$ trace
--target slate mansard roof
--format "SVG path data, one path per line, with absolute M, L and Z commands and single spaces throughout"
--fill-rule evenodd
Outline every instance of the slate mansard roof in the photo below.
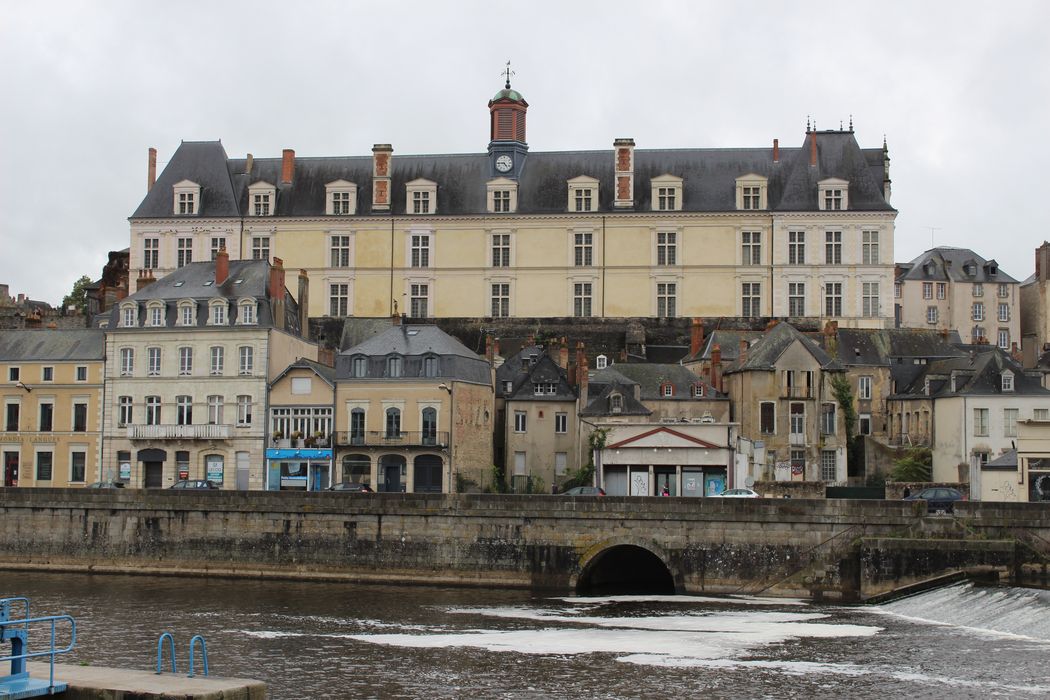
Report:
M 454 380 L 491 386 L 491 369 L 488 361 L 474 353 L 460 342 L 434 325 L 396 325 L 338 354 L 336 358 L 336 376 L 339 381 L 374 381 L 378 379 L 415 380 L 423 378 L 439 382 L 444 379 Z M 388 377 L 387 372 L 387 359 L 399 355 L 402 359 L 401 375 L 397 377 Z M 358 357 L 365 357 L 367 364 L 366 377 L 353 376 L 352 361 Z M 436 375 L 426 377 L 424 360 L 429 357 L 437 358 Z
M 577 397 L 576 392 L 568 381 L 567 372 L 558 365 L 545 348 L 537 345 L 528 345 L 507 359 L 496 371 L 496 396 L 510 400 L 545 401 L 574 401 Z M 540 384 L 545 385 L 553 385 L 554 393 L 536 394 L 535 387 Z M 505 387 L 506 382 L 511 382 L 511 390 L 506 392 Z
M 942 246 L 928 250 L 907 264 L 900 265 L 896 281 L 903 282 L 915 280 L 928 281 L 945 281 L 979 283 L 1017 283 L 1018 281 L 1000 269 L 995 259 L 987 260 L 969 249 Z M 969 265 L 973 265 L 973 274 L 968 274 L 965 269 Z
M 75 361 L 103 360 L 105 356 L 105 343 L 103 330 L 92 329 L 60 330 L 44 329 L 0 331 L 0 362 Z
M 230 260 L 228 278 L 221 284 L 215 285 L 215 262 L 190 263 L 159 279 L 117 303 L 103 318 L 108 318 L 107 331 L 139 330 L 145 326 L 145 310 L 151 302 L 162 301 L 165 307 L 165 328 L 180 331 L 186 328 L 177 325 L 179 300 L 192 300 L 196 302 L 197 327 L 228 329 L 235 327 L 246 329 L 280 327 L 293 334 L 299 335 L 298 306 L 289 292 L 284 288 L 284 325 L 274 323 L 275 306 L 269 296 L 269 284 L 271 265 L 266 260 Z M 208 301 L 223 299 L 229 303 L 228 315 L 229 321 L 227 326 L 209 326 L 207 322 L 209 312 Z M 250 297 L 257 302 L 255 323 L 238 327 L 240 309 L 236 302 Z M 130 301 L 138 304 L 138 326 L 129 329 L 120 325 L 121 311 Z M 150 328 L 150 330 L 164 330 L 164 328 Z
M 963 396 L 1001 396 L 1034 395 L 1050 397 L 1050 390 L 1043 388 L 1040 379 L 1026 374 L 1022 366 L 997 347 L 984 352 L 976 352 L 960 357 L 940 360 L 921 366 L 922 370 L 911 377 L 908 383 L 897 381 L 896 398 Z M 1005 370 L 1013 374 L 1013 391 L 1002 391 L 1002 375 Z M 954 392 L 950 383 L 953 374 L 956 378 Z M 925 391 L 929 379 L 929 394 Z
M 779 148 L 779 162 L 773 162 L 773 148 L 635 150 L 633 211 L 651 210 L 651 179 L 666 174 L 683 178 L 682 211 L 689 212 L 736 211 L 736 179 L 753 173 L 768 178 L 768 209 L 775 211 L 817 211 L 817 182 L 831 177 L 849 181 L 849 211 L 894 211 L 883 195 L 883 149 L 861 149 L 851 131 L 823 131 L 808 134 L 802 148 Z M 320 157 L 295 157 L 292 184 L 281 184 L 282 158 L 254 158 L 251 172 L 246 174 L 247 159 L 230 159 L 220 142 L 182 142 L 131 219 L 239 217 L 249 214 L 248 186 L 261 181 L 276 186 L 275 216 L 306 217 L 325 216 L 326 184 L 342 179 L 357 185 L 357 215 L 372 215 L 372 156 Z M 391 156 L 392 212 L 399 215 L 406 210 L 405 184 L 420 177 L 437 182 L 437 217 L 487 214 L 486 183 L 493 178 L 488 153 Z M 586 151 L 528 152 L 519 178 L 517 215 L 566 213 L 568 180 L 583 175 L 599 180 L 598 213 L 614 211 L 614 150 Z M 173 185 L 186 180 L 199 184 L 203 190 L 197 215 L 174 216 Z M 809 141 L 817 140 L 817 166 L 809 166 Z

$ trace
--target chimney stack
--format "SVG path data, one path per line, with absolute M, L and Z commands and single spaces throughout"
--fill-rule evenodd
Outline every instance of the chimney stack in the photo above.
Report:
M 150 284 L 156 281 L 153 273 L 151 269 L 147 269 L 145 270 L 140 270 L 136 285 L 136 291 L 140 291 Z
M 884 135 L 883 154 L 883 160 L 884 176 L 883 180 L 884 196 L 887 203 L 890 203 L 891 197 L 890 159 L 888 153 L 888 146 Z
M 809 137 L 810 141 L 810 156 L 809 165 L 813 167 L 817 166 L 817 150 L 816 133 L 815 129 L 811 133 Z
M 614 141 L 615 157 L 615 188 L 614 209 L 628 209 L 634 207 L 634 157 L 635 141 L 631 138 L 619 138 Z
M 252 154 L 248 153 L 246 157 L 245 172 L 246 175 L 250 175 L 252 171 L 254 159 Z
M 494 363 L 493 336 L 487 333 L 485 336 L 485 355 L 486 359 L 491 366 Z
M 390 144 L 375 144 L 372 149 L 373 153 L 373 171 L 372 212 L 391 212 L 391 158 L 393 149 Z
M 274 256 L 270 271 L 268 290 L 274 325 L 281 330 L 285 330 L 286 323 L 285 314 L 285 273 L 282 259 Z
M 1050 242 L 1045 241 L 1040 247 L 1036 249 L 1035 274 L 1037 281 L 1044 282 L 1050 277 Z
M 580 405 L 581 410 L 587 405 L 588 401 L 589 375 L 588 361 L 586 356 L 583 352 L 581 342 L 580 349 L 581 360 L 578 366 L 578 385 Z
M 776 137 L 773 140 L 773 162 L 778 164 L 779 160 L 779 141 Z
M 281 184 L 291 184 L 293 179 L 294 173 L 295 152 L 291 149 L 283 149 Z
M 300 325 L 300 336 L 309 340 L 309 283 L 307 270 L 300 268 L 298 276 L 298 292 L 297 301 Z
M 558 350 L 558 365 L 563 369 L 567 369 L 568 363 L 569 351 L 566 338 L 562 336 Z
M 721 349 L 719 344 L 715 344 L 712 348 L 710 369 L 709 373 L 710 383 L 714 388 L 720 392 L 722 391 L 721 382 Z
M 690 349 L 690 356 L 694 358 L 699 354 L 704 340 L 704 329 L 702 321 L 697 318 L 692 318 Z
M 746 361 L 749 347 L 747 339 L 741 339 L 739 342 L 739 363 L 742 364 Z
M 156 181 L 156 163 L 157 153 L 156 148 L 152 147 L 148 149 L 148 173 L 147 192 L 151 191 Z
M 229 278 L 229 256 L 224 246 L 216 253 L 215 264 L 215 283 L 216 287 L 221 285 Z

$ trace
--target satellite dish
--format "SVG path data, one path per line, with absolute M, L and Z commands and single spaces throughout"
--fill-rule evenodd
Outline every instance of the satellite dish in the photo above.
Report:
M 745 485 L 747 488 L 751 488 L 754 486 L 755 480 L 752 476 L 748 476 L 745 480 Z

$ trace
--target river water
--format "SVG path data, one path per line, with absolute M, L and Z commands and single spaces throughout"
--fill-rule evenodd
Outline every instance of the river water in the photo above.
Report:
M 556 597 L 517 591 L 346 585 L 340 584 L 0 572 L 0 596 L 30 596 L 34 615 L 69 613 L 78 621 L 78 648 L 62 662 L 146 669 L 155 667 L 158 636 L 165 630 L 175 633 L 179 671 L 186 672 L 189 639 L 196 633 L 206 637 L 211 674 L 265 679 L 272 698 L 894 698 L 1050 698 L 1050 592 L 957 585 L 879 607 L 816 606 L 793 600 L 743 597 L 635 596 L 596 598 Z M 42 634 L 30 638 L 33 650 L 46 640 Z

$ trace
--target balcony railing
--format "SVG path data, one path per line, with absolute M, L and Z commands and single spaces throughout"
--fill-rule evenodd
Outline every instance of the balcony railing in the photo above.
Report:
M 375 431 L 352 432 L 345 431 L 336 433 L 336 441 L 338 446 L 403 446 L 442 447 L 448 445 L 448 431 L 433 432 L 415 431 L 403 431 L 397 432 Z
M 231 438 L 231 426 L 224 424 L 179 425 L 165 424 L 157 425 L 133 424 L 127 426 L 127 438 L 131 440 L 198 439 L 210 439 L 225 440 Z

